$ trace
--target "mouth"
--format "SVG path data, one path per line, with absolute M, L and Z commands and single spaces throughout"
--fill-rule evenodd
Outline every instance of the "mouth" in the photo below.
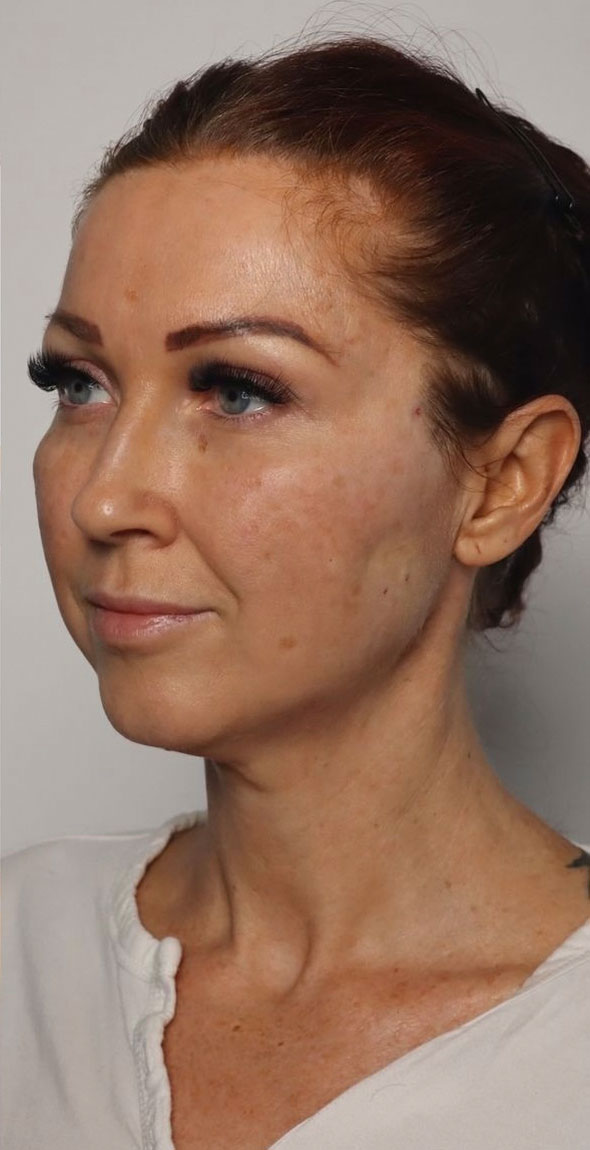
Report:
M 130 596 L 115 596 L 105 592 L 91 591 L 85 596 L 91 604 L 109 611 L 127 614 L 163 616 L 168 614 L 173 615 L 191 614 L 207 609 L 203 607 L 183 605 L 148 597 Z
M 86 596 L 89 606 L 89 623 L 94 636 L 106 646 L 122 646 L 159 638 L 177 631 L 181 628 L 194 627 L 196 623 L 211 617 L 215 613 L 207 607 L 190 607 L 165 601 L 141 597 L 115 596 L 100 592 L 92 592 Z

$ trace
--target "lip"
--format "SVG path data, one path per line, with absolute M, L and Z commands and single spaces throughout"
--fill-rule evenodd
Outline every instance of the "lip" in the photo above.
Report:
M 159 616 L 168 615 L 188 615 L 203 611 L 208 608 L 182 605 L 154 599 L 134 596 L 116 596 L 102 592 L 90 592 L 86 597 L 91 604 L 111 612 L 118 612 L 126 614 Z
M 90 626 L 96 637 L 106 645 L 116 647 L 142 644 L 149 640 L 155 640 L 179 629 L 190 627 L 212 615 L 212 610 L 207 608 L 193 608 L 152 599 L 126 596 L 114 596 L 104 593 L 93 593 L 86 597 L 90 607 Z

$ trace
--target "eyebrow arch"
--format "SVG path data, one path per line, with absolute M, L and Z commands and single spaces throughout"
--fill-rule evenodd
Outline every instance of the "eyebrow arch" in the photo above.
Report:
M 169 332 L 165 338 L 165 348 L 169 351 L 181 350 L 210 338 L 222 335 L 238 335 L 247 333 L 276 335 L 290 338 L 314 350 L 328 359 L 331 363 L 335 362 L 333 354 L 312 337 L 299 325 L 291 321 L 281 320 L 270 317 L 242 316 L 227 320 L 215 321 L 203 324 L 193 324 L 177 331 Z M 47 326 L 56 325 L 83 341 L 103 346 L 102 336 L 98 325 L 68 311 L 59 308 L 44 316 L 49 321 Z

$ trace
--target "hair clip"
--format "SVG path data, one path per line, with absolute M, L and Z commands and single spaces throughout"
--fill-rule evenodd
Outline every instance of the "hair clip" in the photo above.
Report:
M 568 189 L 537 145 L 526 132 L 511 121 L 506 114 L 491 103 L 481 89 L 476 88 L 475 93 L 479 100 L 485 104 L 493 113 L 503 129 L 518 139 L 525 147 L 543 173 L 553 192 L 553 202 L 555 207 L 568 215 L 577 226 L 580 235 L 584 234 L 583 229 L 580 221 L 575 213 L 576 201 Z

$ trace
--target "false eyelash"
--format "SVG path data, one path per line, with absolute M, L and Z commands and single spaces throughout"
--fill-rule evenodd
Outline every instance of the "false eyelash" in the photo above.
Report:
M 218 358 L 192 368 L 190 374 L 190 386 L 193 391 L 204 392 L 229 383 L 241 384 L 248 392 L 273 404 L 282 404 L 293 398 L 293 393 L 280 375 L 260 375 L 222 358 Z
M 42 390 L 49 392 L 81 378 L 88 383 L 96 385 L 98 381 L 92 376 L 81 368 L 75 367 L 69 362 L 68 356 L 61 352 L 45 351 L 39 351 L 29 357 L 27 363 L 27 371 L 31 381 Z
M 251 393 L 273 404 L 286 403 L 294 394 L 279 374 L 262 376 L 221 358 L 218 358 L 192 368 L 189 377 L 191 390 L 197 392 L 210 390 L 221 386 L 226 382 L 241 384 Z M 28 358 L 27 369 L 29 377 L 36 386 L 48 393 L 81 378 L 92 385 L 98 383 L 94 377 L 80 368 L 74 367 L 64 353 L 55 351 L 41 350 Z M 234 422 L 241 417 L 230 417 Z

